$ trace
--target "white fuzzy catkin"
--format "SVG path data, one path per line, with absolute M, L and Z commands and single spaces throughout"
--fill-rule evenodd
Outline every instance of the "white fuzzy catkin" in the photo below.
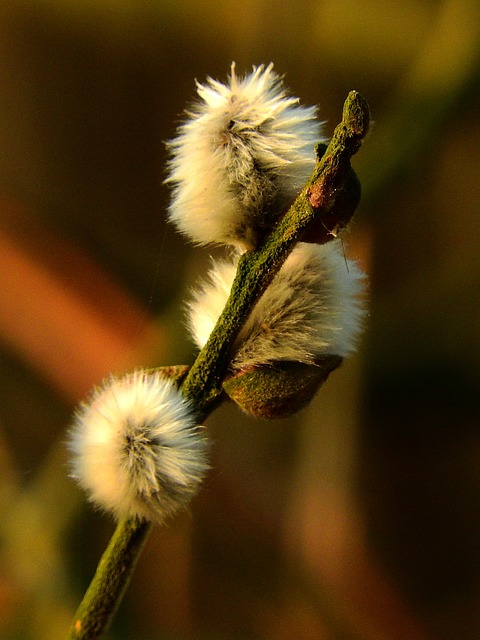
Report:
M 237 339 L 234 348 L 232 365 L 234 369 L 280 361 L 294 361 L 313 364 L 317 358 L 326 355 L 337 355 L 343 358 L 354 352 L 356 339 L 361 331 L 365 313 L 361 297 L 364 287 L 364 275 L 354 261 L 345 259 L 339 240 L 322 245 L 298 243 L 266 291 L 257 303 Z M 237 268 L 238 255 L 229 260 L 217 262 L 209 273 L 209 278 L 194 294 L 189 306 L 189 329 L 199 349 L 205 344 L 226 302 Z
M 208 468 L 206 440 L 195 423 L 191 406 L 182 396 L 174 382 L 156 372 L 137 371 L 120 378 L 112 377 L 94 391 L 89 401 L 80 406 L 70 436 L 69 447 L 73 455 L 72 475 L 86 491 L 90 500 L 98 506 L 113 513 L 117 519 L 136 516 L 150 520 L 162 521 L 184 507 L 195 494 Z
M 200 244 L 229 244 L 248 249 L 255 247 L 259 238 L 286 209 L 310 176 L 315 162 L 314 146 L 322 140 L 321 124 L 316 118 L 316 107 L 300 107 L 298 99 L 289 95 L 280 77 L 273 70 L 273 65 L 253 67 L 253 72 L 243 77 L 238 76 L 232 63 L 230 76 L 226 85 L 208 77 L 206 84 L 197 83 L 198 101 L 189 109 L 187 121 L 179 127 L 176 138 L 167 144 L 171 155 L 167 183 L 173 184 L 173 195 L 168 216 L 187 237 Z

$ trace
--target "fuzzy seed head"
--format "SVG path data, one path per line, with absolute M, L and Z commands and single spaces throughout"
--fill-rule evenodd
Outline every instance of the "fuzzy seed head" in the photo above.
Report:
M 345 258 L 338 240 L 322 245 L 298 243 L 270 285 L 257 303 L 239 335 L 234 347 L 233 368 L 238 369 L 281 361 L 290 361 L 311 364 L 326 355 L 335 355 L 343 358 L 354 352 L 356 339 L 361 331 L 365 312 L 361 299 L 365 277 L 354 261 Z M 226 302 L 236 272 L 238 255 L 232 259 L 216 263 L 209 274 L 209 279 L 194 293 L 189 308 L 189 328 L 196 344 L 201 348 L 208 338 Z
M 190 109 L 186 122 L 179 127 L 176 138 L 168 144 L 171 155 L 167 183 L 173 184 L 173 195 L 168 216 L 187 237 L 200 244 L 229 244 L 249 249 L 254 247 L 262 234 L 289 205 L 311 174 L 315 160 L 314 148 L 316 143 L 322 140 L 321 125 L 316 118 L 316 107 L 299 107 L 299 100 L 289 95 L 280 77 L 273 70 L 273 65 L 253 67 L 253 72 L 243 77 L 238 76 L 232 63 L 230 78 L 225 85 L 208 77 L 206 84 L 197 83 L 198 100 Z
M 136 516 L 150 520 L 162 521 L 184 507 L 195 494 L 208 468 L 206 440 L 195 423 L 191 406 L 182 396 L 174 383 L 160 374 L 138 371 L 120 378 L 112 377 L 94 391 L 89 401 L 80 406 L 75 417 L 75 423 L 70 435 L 69 446 L 72 453 L 72 475 L 87 492 L 90 500 L 98 506 L 113 513 L 116 518 Z

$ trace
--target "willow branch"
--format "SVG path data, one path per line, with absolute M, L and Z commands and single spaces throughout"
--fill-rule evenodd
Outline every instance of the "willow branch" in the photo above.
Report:
M 77 611 L 69 633 L 69 640 L 93 640 L 101 637 L 108 627 L 122 599 L 139 556 L 151 527 L 150 523 L 136 519 L 127 519 L 119 522 L 107 548 L 100 561 L 93 579 Z
M 368 130 L 370 118 L 368 105 L 363 97 L 356 91 L 351 91 L 344 104 L 342 120 L 335 130 L 332 139 L 322 156 L 318 158 L 312 177 L 264 244 L 256 250 L 247 252 L 240 259 L 238 269 L 227 304 L 205 346 L 197 358 L 181 387 L 184 394 L 194 402 L 200 416 L 204 416 L 222 393 L 221 383 L 228 367 L 230 351 L 239 332 L 256 302 L 268 286 L 290 253 L 297 241 L 316 224 L 321 228 L 315 241 L 322 243 L 336 236 L 339 231 L 347 225 L 353 213 L 352 208 L 335 205 L 344 204 L 345 198 L 342 190 L 348 182 L 357 184 L 352 175 L 350 159 L 358 150 Z
M 195 406 L 198 419 L 201 423 L 215 407 L 222 394 L 221 384 L 228 367 L 229 357 L 234 341 L 256 302 L 268 286 L 297 242 L 317 224 L 315 242 L 327 242 L 349 223 L 359 196 L 358 184 L 350 165 L 350 159 L 358 150 L 369 128 L 369 111 L 367 103 L 357 91 L 351 91 L 345 101 L 341 123 L 336 128 L 328 148 L 317 147 L 317 161 L 312 177 L 262 246 L 241 256 L 229 299 L 209 339 L 181 384 L 180 390 Z M 93 640 L 100 637 L 106 631 L 124 593 L 150 527 L 145 521 L 130 519 L 120 522 L 101 560 L 91 584 L 76 614 L 69 635 L 69 640 Z

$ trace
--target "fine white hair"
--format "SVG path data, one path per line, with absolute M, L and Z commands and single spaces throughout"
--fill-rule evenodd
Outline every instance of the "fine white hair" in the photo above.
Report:
M 158 373 L 139 370 L 121 377 L 111 377 L 94 390 L 89 401 L 81 405 L 77 411 L 74 426 L 70 434 L 69 447 L 73 457 L 71 463 L 72 475 L 86 491 L 91 501 L 106 511 L 112 512 L 117 519 L 135 516 L 161 522 L 185 506 L 195 494 L 208 468 L 207 455 L 207 442 L 200 427 L 196 426 L 191 405 L 183 398 L 175 383 Z
M 299 106 L 299 99 L 289 95 L 280 76 L 273 71 L 273 65 L 253 67 L 253 71 L 244 77 L 238 76 L 233 62 L 230 75 L 225 85 L 209 77 L 204 85 L 197 82 L 198 99 L 187 113 L 188 119 L 179 127 L 176 137 L 167 144 L 171 155 L 168 167 L 169 175 L 166 182 L 173 185 L 172 200 L 169 209 L 169 217 L 182 233 L 198 244 L 228 244 L 248 249 L 254 248 L 262 235 L 286 209 L 310 176 L 315 164 L 314 146 L 322 139 L 321 124 L 316 117 L 316 108 Z
M 365 312 L 362 298 L 365 276 L 354 261 L 345 258 L 338 240 L 323 245 L 298 243 L 270 285 L 257 303 L 236 340 L 232 357 L 233 368 L 240 368 L 279 361 L 294 361 L 312 364 L 319 358 L 325 355 L 347 356 L 354 351 L 356 339 L 361 331 Z M 195 291 L 188 307 L 188 325 L 193 338 L 199 349 L 204 346 L 227 300 L 236 273 L 238 254 L 232 258 L 214 263 L 207 280 Z

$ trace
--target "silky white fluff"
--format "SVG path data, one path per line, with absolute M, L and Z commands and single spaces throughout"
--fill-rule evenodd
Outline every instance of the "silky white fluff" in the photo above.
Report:
M 98 506 L 113 513 L 116 518 L 136 516 L 150 520 L 162 521 L 186 505 L 196 492 L 208 468 L 206 440 L 201 432 L 202 428 L 195 425 L 191 406 L 182 396 L 173 382 L 159 374 L 137 371 L 120 378 L 111 377 L 94 391 L 89 401 L 81 405 L 76 414 L 74 427 L 70 433 L 69 447 L 72 453 L 72 475 L 86 491 L 90 500 Z
M 253 72 L 243 77 L 237 75 L 233 63 L 227 83 L 223 84 L 211 78 L 204 84 L 197 83 L 198 100 L 187 113 L 188 120 L 179 127 L 176 138 L 168 143 L 171 158 L 168 165 L 169 175 L 166 182 L 173 185 L 172 200 L 169 209 L 169 217 L 186 236 L 200 244 L 229 244 L 249 249 L 254 247 L 262 234 L 289 205 L 310 176 L 315 162 L 314 146 L 322 139 L 321 124 L 316 118 L 316 107 L 300 107 L 298 99 L 289 95 L 280 77 L 274 72 L 272 64 L 253 67 Z
M 362 298 L 365 276 L 354 261 L 345 259 L 339 240 L 322 245 L 298 243 L 266 291 L 257 303 L 238 337 L 234 346 L 232 368 L 242 368 L 284 360 L 311 363 L 323 355 L 337 355 L 343 358 L 354 352 L 356 339 L 361 331 L 365 312 Z M 238 259 L 238 254 L 230 260 L 215 262 L 207 280 L 194 293 L 188 308 L 188 326 L 195 342 L 200 349 L 205 344 L 227 300 L 236 271 Z

